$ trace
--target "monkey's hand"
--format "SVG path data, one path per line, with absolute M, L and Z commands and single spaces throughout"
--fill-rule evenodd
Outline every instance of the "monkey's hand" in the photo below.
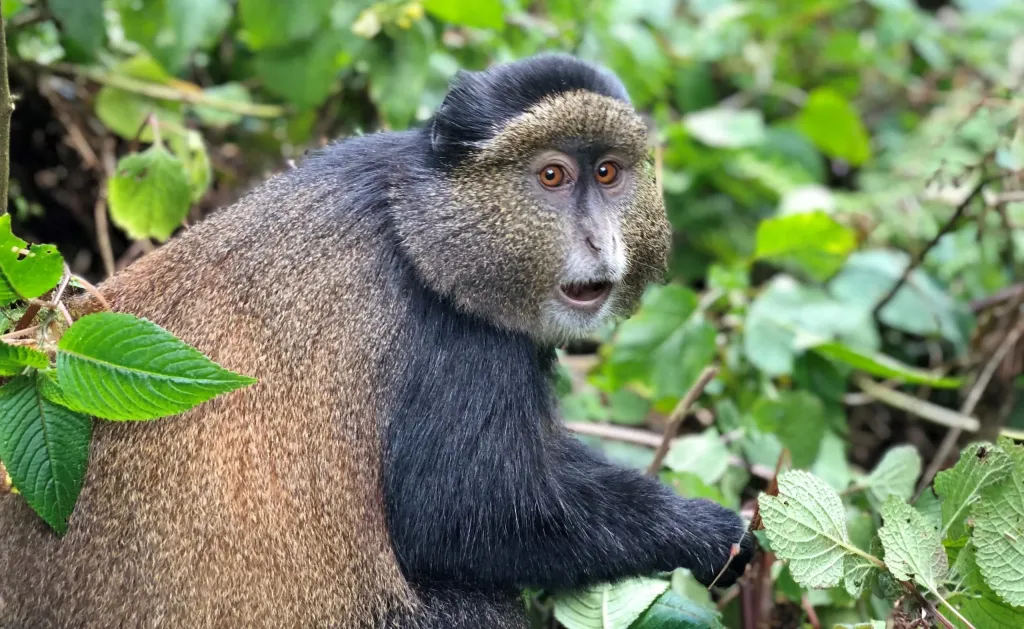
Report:
M 695 499 L 687 501 L 688 511 L 695 512 L 695 519 L 706 524 L 706 535 L 699 543 L 707 544 L 704 548 L 694 549 L 691 553 L 693 560 L 691 565 L 686 566 L 703 586 L 728 587 L 735 583 L 743 574 L 747 566 L 752 559 L 756 548 L 756 538 L 748 531 L 742 519 L 734 512 L 710 500 Z

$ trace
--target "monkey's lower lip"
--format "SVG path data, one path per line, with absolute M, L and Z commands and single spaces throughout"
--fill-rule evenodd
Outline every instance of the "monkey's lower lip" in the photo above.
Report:
M 578 309 L 596 310 L 606 301 L 611 292 L 613 286 L 611 282 L 603 281 L 589 282 L 564 284 L 559 287 L 560 296 L 571 306 Z

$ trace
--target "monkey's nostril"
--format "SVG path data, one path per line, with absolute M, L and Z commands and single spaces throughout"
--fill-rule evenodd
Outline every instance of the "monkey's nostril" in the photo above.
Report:
M 593 237 L 588 235 L 585 239 L 588 246 L 596 252 L 600 252 L 601 248 L 594 243 Z

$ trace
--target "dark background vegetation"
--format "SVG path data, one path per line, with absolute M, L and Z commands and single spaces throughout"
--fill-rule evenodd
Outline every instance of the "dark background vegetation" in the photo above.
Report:
M 617 72 L 651 125 L 659 176 L 675 235 L 669 286 L 652 289 L 637 317 L 565 352 L 564 412 L 573 429 L 626 464 L 648 466 L 669 413 L 710 363 L 720 369 L 680 428 L 689 441 L 668 451 L 661 476 L 684 494 L 710 497 L 750 515 L 758 491 L 766 489 L 784 447 L 794 467 L 811 470 L 841 491 L 896 444 L 911 444 L 925 460 L 921 485 L 956 458 L 966 441 L 1024 432 L 1024 317 L 1024 100 L 1024 4 L 1018 0 L 600 0 L 370 1 L 358 0 L 3 0 L 16 109 L 12 122 L 10 211 L 19 237 L 57 245 L 74 272 L 96 282 L 159 245 L 163 237 L 153 223 L 192 223 L 316 147 L 343 136 L 419 124 L 433 112 L 455 72 L 556 49 L 600 62 Z M 118 160 L 148 146 L 154 126 L 185 171 L 190 189 L 187 204 L 158 199 L 116 212 L 106 193 Z M 870 602 L 845 600 L 837 592 L 805 592 L 777 581 L 767 618 L 780 628 L 882 618 Z M 716 601 L 733 621 L 738 601 Z M 963 379 L 945 387 L 937 375 Z

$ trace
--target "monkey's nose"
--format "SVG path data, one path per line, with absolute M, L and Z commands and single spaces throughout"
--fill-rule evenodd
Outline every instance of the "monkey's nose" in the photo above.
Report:
M 586 244 L 595 252 L 601 252 L 602 248 L 596 244 L 594 239 L 590 234 L 585 237 Z

